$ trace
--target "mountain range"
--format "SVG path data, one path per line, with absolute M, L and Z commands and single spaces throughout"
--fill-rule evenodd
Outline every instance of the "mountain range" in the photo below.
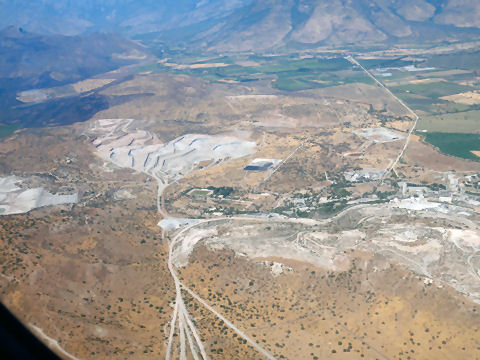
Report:
M 69 85 L 122 67 L 148 60 L 150 55 L 144 47 L 117 34 L 93 33 L 73 36 L 59 35 L 43 35 L 31 33 L 19 27 L 10 26 L 0 31 L 0 109 L 0 124 L 14 124 L 20 126 L 43 126 L 47 124 L 65 124 L 88 119 L 96 112 L 109 107 L 109 101 L 123 101 L 119 98 L 113 99 L 101 96 L 91 91 L 73 91 Z M 34 102 L 26 104 L 18 100 L 18 94 L 25 90 L 47 88 L 54 87 L 65 94 L 59 98 L 55 96 L 39 104 Z M 112 81 L 125 75 L 115 73 L 109 75 Z M 100 81 L 101 85 L 109 83 Z
M 264 50 L 279 47 L 310 47 L 323 45 L 336 46 L 347 44 L 365 44 L 370 45 L 428 41 L 461 40 L 478 36 L 480 32 L 480 1 L 474 0 L 172 0 L 135 2 L 130 0 L 85 0 L 81 2 L 66 0 L 46 0 L 38 1 L 16 0 L 12 1 L 0 0 L 0 10 L 3 15 L 0 21 L 0 28 L 10 25 L 20 26 L 28 31 L 45 34 L 77 35 L 96 31 L 121 33 L 126 36 L 141 39 L 147 37 L 154 40 L 222 51 Z
M 92 33 L 83 36 L 43 35 L 31 33 L 19 27 L 10 26 L 0 31 L 0 78 L 23 79 L 29 79 L 30 85 L 41 86 L 55 86 L 76 81 L 101 73 L 113 70 L 121 66 L 131 64 L 148 56 L 143 47 L 134 42 L 116 34 Z

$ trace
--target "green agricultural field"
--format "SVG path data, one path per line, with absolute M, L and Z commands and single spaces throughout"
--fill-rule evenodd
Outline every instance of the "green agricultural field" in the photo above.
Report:
M 196 59 L 195 63 L 223 62 L 229 64 L 228 66 L 215 68 L 184 69 L 180 70 L 171 68 L 157 63 L 137 67 L 137 72 L 161 72 L 180 73 L 201 78 L 208 81 L 215 82 L 227 80 L 241 82 L 255 81 L 262 79 L 268 79 L 273 80 L 272 85 L 279 90 L 290 91 L 297 91 L 357 82 L 372 83 L 374 82 L 361 71 L 352 71 L 352 65 L 342 57 L 328 59 L 318 58 L 299 59 L 296 55 L 274 57 L 256 56 L 251 59 L 259 65 L 247 66 L 242 66 L 234 63 L 234 58 L 224 57 L 204 59 Z M 176 57 L 171 62 L 176 63 Z
M 426 130 L 434 132 L 452 133 L 450 132 L 470 134 L 475 133 L 480 133 L 480 110 L 474 110 L 472 111 L 468 111 L 436 115 L 421 117 L 418 122 L 417 129 Z
M 395 82 L 399 81 L 403 81 L 403 83 L 413 80 L 417 79 L 413 73 L 406 71 L 404 72 L 393 72 L 391 76 L 383 76 L 377 75 L 376 77 L 387 86 L 396 86 Z
M 361 64 L 368 69 L 381 68 L 403 67 L 406 66 L 414 64 L 410 61 L 406 61 L 401 58 L 396 58 L 398 59 L 360 59 Z
M 471 151 L 476 151 L 480 150 L 480 134 L 470 134 L 448 133 L 434 132 L 423 134 L 425 141 L 438 148 L 442 153 L 462 158 L 476 161 L 480 161 L 480 158 L 473 154 Z
M 312 82 L 302 79 L 297 79 L 293 77 L 280 77 L 272 83 L 274 87 L 280 90 L 289 91 L 297 91 L 311 89 L 318 87 L 320 87 L 320 84 Z
M 272 85 L 278 89 L 286 91 L 296 91 L 338 85 L 341 80 L 337 72 L 345 71 L 352 67 L 344 58 L 334 58 L 332 59 L 299 59 L 275 61 L 271 63 L 264 63 L 256 69 L 262 73 L 267 74 L 276 75 L 277 79 L 273 81 Z
M 286 91 L 295 91 L 326 87 L 354 83 L 361 83 L 374 84 L 373 80 L 362 72 L 356 71 L 301 71 L 296 71 L 282 72 L 277 74 L 277 79 L 272 83 L 275 88 Z
M 272 73 L 277 74 L 281 72 L 301 72 L 305 73 L 306 71 L 313 72 L 339 71 L 351 68 L 351 64 L 343 58 L 335 58 L 331 59 L 316 59 L 286 60 L 264 64 L 258 68 L 258 71 L 265 73 Z
M 408 101 L 406 101 L 412 108 L 416 110 L 420 110 L 428 114 L 426 116 L 432 116 L 461 113 L 473 110 L 478 110 L 478 106 L 461 104 L 450 102 L 438 102 L 432 101 L 429 103 L 426 102 L 422 103 L 421 101 L 412 103 Z
M 389 87 L 391 91 L 398 95 L 410 94 L 411 95 L 418 95 L 434 99 L 446 96 L 469 91 L 475 90 L 475 88 L 470 86 L 461 85 L 451 82 L 441 81 L 436 82 L 413 84 L 409 84 Z
M 209 63 L 219 63 L 232 64 L 234 63 L 234 59 L 231 57 L 227 56 L 224 56 L 220 57 L 212 57 L 196 59 L 197 60 L 192 63 L 198 64 Z
M 426 113 L 433 114 L 434 112 L 434 107 L 438 102 L 440 100 L 436 99 L 428 98 L 423 96 L 410 93 L 406 93 L 405 92 L 396 95 L 401 99 L 410 107 L 414 110 L 418 110 L 422 111 Z
M 480 108 L 478 105 L 469 105 L 457 103 L 446 101 L 440 103 L 436 103 L 431 106 L 430 112 L 433 114 L 442 114 L 457 113 L 468 112 L 472 110 L 479 110 Z M 457 114 L 461 117 L 461 114 Z
M 421 78 L 448 78 L 463 75 L 469 76 L 473 75 L 471 71 L 465 70 L 457 69 L 454 69 L 450 70 L 441 70 L 428 72 L 427 74 L 420 74 L 416 77 Z
M 352 83 L 362 83 L 374 85 L 376 83 L 371 78 L 367 76 L 363 73 L 359 73 L 357 74 L 351 75 L 346 77 L 339 80 L 339 83 L 351 84 Z
M 427 115 L 439 115 L 455 113 L 461 113 L 476 110 L 480 110 L 480 105 L 471 105 L 461 104 L 435 98 L 426 97 L 424 96 L 411 93 L 402 93 L 397 95 L 400 98 L 409 106 L 413 109 L 427 113 Z
M 203 197 L 208 196 L 210 192 L 209 190 L 205 190 L 199 189 L 190 192 L 190 195 L 194 196 L 198 196 Z
M 471 70 L 476 71 L 480 70 L 480 62 L 478 61 L 480 54 L 479 50 L 475 52 L 468 52 L 451 54 L 433 55 L 429 56 L 424 66 L 432 66 L 438 68 L 451 69 L 454 63 L 455 68 L 460 69 Z

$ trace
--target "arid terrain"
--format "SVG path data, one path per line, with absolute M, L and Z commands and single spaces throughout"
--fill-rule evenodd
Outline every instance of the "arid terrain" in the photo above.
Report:
M 91 92 L 112 100 L 85 121 L 67 125 L 17 130 L 0 140 L 0 301 L 61 357 L 67 359 L 360 359 L 480 359 L 480 223 L 478 118 L 472 115 L 479 86 L 473 71 L 450 73 L 427 56 L 419 63 L 369 52 L 346 58 L 341 54 L 267 56 L 255 59 L 243 54 L 231 58 L 190 61 L 178 58 L 122 68 L 127 75 L 110 83 L 107 73 L 87 82 L 17 94 L 24 103 L 43 103 L 48 96 L 66 97 Z M 457 132 L 445 127 L 442 116 L 458 116 Z M 462 136 L 463 149 L 451 145 L 449 136 Z

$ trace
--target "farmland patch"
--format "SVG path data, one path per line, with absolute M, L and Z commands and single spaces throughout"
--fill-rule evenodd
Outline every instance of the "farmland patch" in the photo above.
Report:
M 437 147 L 442 153 L 462 158 L 476 161 L 480 161 L 480 158 L 475 155 L 472 151 L 477 151 L 480 147 L 480 135 L 476 134 L 443 133 L 436 132 L 434 133 L 426 133 L 424 136 L 425 141 Z

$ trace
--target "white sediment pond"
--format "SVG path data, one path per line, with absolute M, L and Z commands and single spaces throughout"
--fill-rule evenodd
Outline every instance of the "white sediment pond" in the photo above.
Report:
M 23 180 L 14 176 L 6 177 L 0 178 L 0 215 L 21 214 L 40 207 L 65 204 L 76 203 L 78 200 L 78 195 L 76 194 L 58 195 L 52 194 L 42 188 L 35 188 L 27 189 L 16 186 Z

